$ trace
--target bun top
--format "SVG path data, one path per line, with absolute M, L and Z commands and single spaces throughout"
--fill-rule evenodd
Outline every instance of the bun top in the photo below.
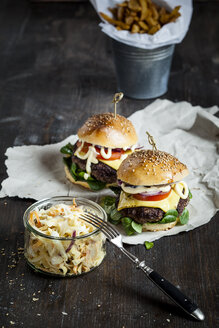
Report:
M 122 163 L 117 171 L 117 175 L 118 179 L 128 184 L 135 185 L 149 186 L 167 184 L 179 181 L 189 174 L 187 167 L 176 158 L 168 153 L 162 151 L 156 150 L 157 151 L 149 150 L 139 150 L 141 151 L 136 151 L 128 156 Z
M 137 143 L 138 139 L 135 129 L 131 122 L 123 116 L 117 114 L 115 119 L 114 113 L 104 113 L 102 114 L 98 114 L 90 117 L 78 131 L 78 137 L 84 141 L 90 143 L 106 147 L 115 148 L 122 148 L 131 146 Z

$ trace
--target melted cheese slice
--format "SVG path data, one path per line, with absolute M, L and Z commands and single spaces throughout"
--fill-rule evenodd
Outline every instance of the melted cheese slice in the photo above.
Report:
M 103 162 L 105 164 L 111 167 L 116 170 L 118 170 L 118 169 L 121 164 L 123 160 L 124 159 L 119 158 L 121 159 L 113 160 L 107 160 L 97 159 L 97 161 Z M 84 155 L 85 154 L 81 152 L 80 155 Z M 76 156 L 77 156 L 77 154 L 73 154 Z
M 103 162 L 105 164 L 111 167 L 116 170 L 118 170 L 119 167 L 124 159 L 123 155 L 127 155 L 127 156 L 132 153 L 132 150 L 129 150 L 125 152 L 126 153 L 122 155 L 120 159 L 113 160 L 109 160 L 97 159 L 97 161 Z M 86 154 L 84 152 L 80 152 L 79 155 L 83 156 Z M 81 157 L 77 156 L 77 154 L 75 151 L 74 155 L 78 157 L 80 158 Z
M 116 170 L 118 170 L 119 166 L 121 165 L 122 161 L 121 159 L 113 160 L 107 160 L 97 159 L 101 162 L 102 162 L 107 165 L 111 167 Z
M 125 208 L 140 207 L 148 207 L 159 208 L 166 212 L 171 209 L 176 209 L 180 198 L 178 194 L 172 189 L 169 196 L 166 198 L 162 200 L 158 201 L 143 201 L 135 199 L 131 194 L 128 194 L 122 191 L 120 195 L 119 203 L 118 205 L 118 209 L 119 211 Z
M 112 160 L 107 160 L 97 159 L 101 162 L 102 162 L 107 165 L 111 167 L 116 170 L 118 170 L 119 167 L 124 159 L 123 155 L 128 155 L 132 153 L 132 152 L 133 151 L 129 150 L 125 152 L 126 153 L 122 155 L 120 159 Z

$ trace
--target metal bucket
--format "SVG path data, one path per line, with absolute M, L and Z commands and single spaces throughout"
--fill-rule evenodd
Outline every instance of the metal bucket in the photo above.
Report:
M 118 90 L 124 93 L 128 97 L 136 99 L 148 99 L 157 97 L 163 95 L 167 90 L 168 81 L 173 53 L 174 51 L 174 45 L 170 45 L 151 50 L 149 50 L 133 47 L 117 41 L 112 40 L 113 53 L 116 72 Z

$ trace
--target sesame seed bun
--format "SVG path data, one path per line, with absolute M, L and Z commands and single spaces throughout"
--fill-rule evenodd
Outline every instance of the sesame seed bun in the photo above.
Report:
M 178 218 L 176 221 L 164 224 L 158 224 L 154 223 L 152 224 L 148 223 L 144 223 L 142 226 L 142 230 L 143 232 L 148 231 L 153 231 L 151 232 L 160 231 L 166 231 L 173 228 L 177 223 L 178 222 Z
M 117 175 L 118 179 L 128 184 L 139 186 L 140 185 L 149 186 L 167 184 L 179 181 L 189 174 L 187 167 L 176 158 L 173 156 L 165 152 L 157 150 L 158 151 L 148 150 L 141 150 L 133 153 L 128 156 L 122 163 L 117 171 Z
M 138 139 L 135 129 L 131 122 L 126 118 L 118 114 L 117 114 L 115 119 L 114 113 L 104 113 L 102 114 L 98 114 L 90 117 L 78 131 L 78 138 L 86 142 L 106 147 L 115 148 L 120 148 L 129 147 L 137 143 Z
M 70 172 L 67 166 L 65 165 L 64 167 L 66 176 L 69 181 L 75 184 L 80 185 L 85 188 L 87 189 L 91 189 L 90 188 L 87 182 L 83 181 L 75 181 Z

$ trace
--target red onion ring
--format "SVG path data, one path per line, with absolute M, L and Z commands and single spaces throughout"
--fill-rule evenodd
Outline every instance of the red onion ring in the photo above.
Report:
M 138 193 L 139 195 L 146 196 L 154 196 L 161 195 L 169 193 L 169 191 L 167 192 L 158 191 L 156 192 L 148 192 Z
M 122 148 L 112 148 L 113 151 L 120 152 L 124 151 L 124 149 Z M 143 148 L 143 146 L 139 146 L 141 147 L 136 147 L 135 150 L 138 150 Z M 103 146 L 95 145 L 95 147 L 97 147 L 99 149 Z M 131 150 L 131 147 L 130 147 L 126 149 L 126 151 Z M 104 147 L 105 150 L 107 150 L 107 147 Z
M 74 244 L 75 240 L 76 239 L 73 239 L 70 243 L 68 247 L 65 252 L 68 253 L 71 249 Z M 76 231 L 74 230 L 72 234 L 72 238 L 74 238 L 76 237 Z

